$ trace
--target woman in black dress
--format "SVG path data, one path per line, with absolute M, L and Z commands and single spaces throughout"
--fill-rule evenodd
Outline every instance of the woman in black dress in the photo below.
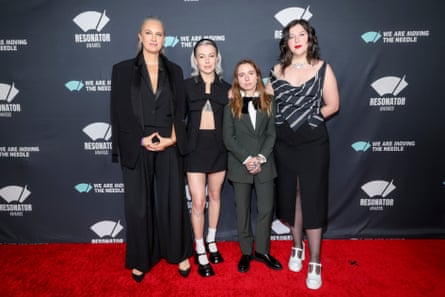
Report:
M 145 274 L 162 258 L 179 265 L 179 273 L 184 277 L 188 276 L 190 269 L 189 257 L 193 254 L 192 236 L 189 216 L 186 205 L 182 158 L 180 154 L 185 152 L 185 97 L 182 68 L 171 62 L 161 53 L 165 36 L 163 24 L 159 19 L 151 17 L 144 20 L 138 35 L 141 47 L 136 57 L 119 63 L 113 66 L 111 100 L 112 146 L 112 161 L 121 163 L 125 191 L 126 241 L 126 267 L 132 270 L 132 276 L 136 282 L 141 282 Z
M 272 70 L 268 89 L 270 93 L 274 94 L 277 106 L 275 121 L 277 132 L 277 136 L 274 152 L 276 159 L 278 173 L 277 184 L 277 216 L 291 226 L 294 243 L 288 265 L 290 270 L 296 272 L 301 271 L 305 254 L 303 239 L 303 230 L 306 231 L 310 253 L 310 259 L 306 284 L 309 289 L 318 289 L 322 286 L 320 251 L 321 253 L 322 229 L 326 225 L 327 213 L 329 154 L 329 140 L 325 124 L 325 120 L 339 110 L 339 95 L 336 79 L 330 65 L 320 59 L 318 43 L 314 28 L 305 20 L 293 20 L 283 30 L 283 35 L 280 41 L 280 61 Z
M 195 241 L 196 259 L 198 266 L 198 272 L 201 276 L 206 277 L 215 275 L 206 253 L 206 249 L 209 253 L 211 263 L 217 264 L 223 261 L 216 244 L 216 233 L 220 212 L 220 201 L 222 186 L 224 182 L 227 165 L 227 153 L 222 138 L 222 120 L 224 107 L 228 102 L 228 92 L 230 85 L 222 79 L 221 56 L 214 41 L 207 39 L 201 39 L 195 46 L 191 57 L 192 75 L 185 81 L 187 105 L 187 129 L 188 153 L 185 157 L 185 169 L 187 173 L 188 184 L 192 199 L 191 219 Z M 206 191 L 209 197 L 208 210 L 208 230 L 205 242 L 204 235 L 206 196 Z

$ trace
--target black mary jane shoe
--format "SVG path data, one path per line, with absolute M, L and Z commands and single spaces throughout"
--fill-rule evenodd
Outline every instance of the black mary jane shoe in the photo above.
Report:
M 255 253 L 255 260 L 257 260 L 264 263 L 270 268 L 276 270 L 282 270 L 282 266 L 278 260 L 273 257 L 269 254 L 263 254 L 256 252 Z
M 204 253 L 200 253 L 202 254 L 195 254 L 195 262 L 198 266 L 198 272 L 200 276 L 205 277 L 209 277 L 215 275 L 215 273 L 212 267 L 209 263 L 207 264 L 200 264 L 199 261 L 199 256 L 203 255 L 207 255 Z
M 132 278 L 138 283 L 142 282 L 143 278 L 144 280 L 145 274 L 146 273 L 143 273 L 139 275 L 135 274 L 132 271 L 131 275 L 132 273 Z
M 214 264 L 217 264 L 223 262 L 224 260 L 222 256 L 219 251 L 213 252 L 211 252 L 209 248 L 209 244 L 215 243 L 217 242 L 213 241 L 211 242 L 207 242 L 206 245 L 206 249 L 209 254 L 209 261 Z
M 251 258 L 253 258 L 249 255 L 242 255 L 238 264 L 238 271 L 242 273 L 244 273 L 248 271 L 250 267 Z

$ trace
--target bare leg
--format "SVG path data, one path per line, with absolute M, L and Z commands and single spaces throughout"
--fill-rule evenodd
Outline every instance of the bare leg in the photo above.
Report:
M 208 263 L 208 260 L 205 251 L 205 247 L 203 242 L 204 225 L 205 219 L 204 217 L 206 201 L 206 177 L 205 173 L 194 173 L 188 172 L 187 176 L 190 193 L 191 193 L 192 201 L 191 221 L 194 235 L 195 243 L 195 248 L 196 252 L 199 256 L 199 263 L 204 265 Z
M 225 171 L 216 172 L 208 174 L 208 184 L 209 206 L 209 228 L 213 228 L 216 229 L 218 224 L 220 213 L 220 208 L 221 202 L 220 202 L 222 186 L 224 181 L 225 175 Z
M 204 214 L 206 202 L 206 193 L 205 189 L 206 183 L 206 175 L 203 173 L 192 173 L 188 172 L 187 174 L 188 184 L 192 199 L 192 204 L 191 219 L 194 235 L 195 240 L 203 238 L 204 220 Z
M 208 245 L 211 252 L 215 252 L 218 250 L 215 243 L 216 231 L 219 219 L 220 214 L 221 202 L 221 191 L 225 176 L 225 171 L 221 171 L 208 174 L 208 186 L 209 206 L 208 210 L 209 218 L 209 231 L 207 236 L 206 241 L 212 243 Z

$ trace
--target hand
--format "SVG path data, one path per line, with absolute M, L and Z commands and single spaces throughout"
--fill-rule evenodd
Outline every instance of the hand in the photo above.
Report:
M 165 150 L 168 147 L 174 144 L 173 140 L 171 138 L 167 137 L 162 137 L 158 132 L 154 132 L 154 133 L 144 138 L 143 143 L 145 148 L 150 151 L 156 152 Z
M 261 166 L 260 162 L 257 157 L 252 157 L 247 160 L 245 164 L 246 168 L 250 174 L 256 174 L 260 172 L 261 172 Z
M 253 169 L 249 171 L 249 173 L 254 175 L 260 173 L 262 170 L 261 164 L 258 163 Z
M 232 89 L 231 87 L 228 91 L 227 95 L 230 100 L 234 99 L 233 98 L 233 94 Z

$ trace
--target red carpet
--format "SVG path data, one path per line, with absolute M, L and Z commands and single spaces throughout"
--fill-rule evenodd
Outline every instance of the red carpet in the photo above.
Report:
M 134 283 L 130 275 L 130 271 L 124 269 L 124 244 L 99 245 L 85 244 L 0 245 L 0 297 L 27 296 L 91 296 L 95 297 L 132 296 L 266 296 L 270 297 L 303 296 L 402 296 L 406 297 L 417 296 L 440 297 L 445 296 L 445 240 L 431 239 L 429 240 L 325 240 L 323 248 L 323 287 L 317 291 L 312 291 L 306 288 L 305 283 L 307 268 L 307 259 L 302 272 L 293 274 L 286 267 L 291 245 L 291 241 L 272 241 L 271 253 L 280 260 L 285 268 L 281 271 L 270 270 L 262 263 L 253 261 L 249 272 L 243 275 L 237 271 L 237 262 L 240 256 L 239 248 L 237 242 L 222 242 L 218 244 L 226 262 L 214 266 L 216 276 L 209 278 L 201 278 L 196 271 L 196 267 L 192 262 L 192 273 L 186 280 L 177 273 L 177 266 L 161 262 L 147 275 L 141 284 Z

